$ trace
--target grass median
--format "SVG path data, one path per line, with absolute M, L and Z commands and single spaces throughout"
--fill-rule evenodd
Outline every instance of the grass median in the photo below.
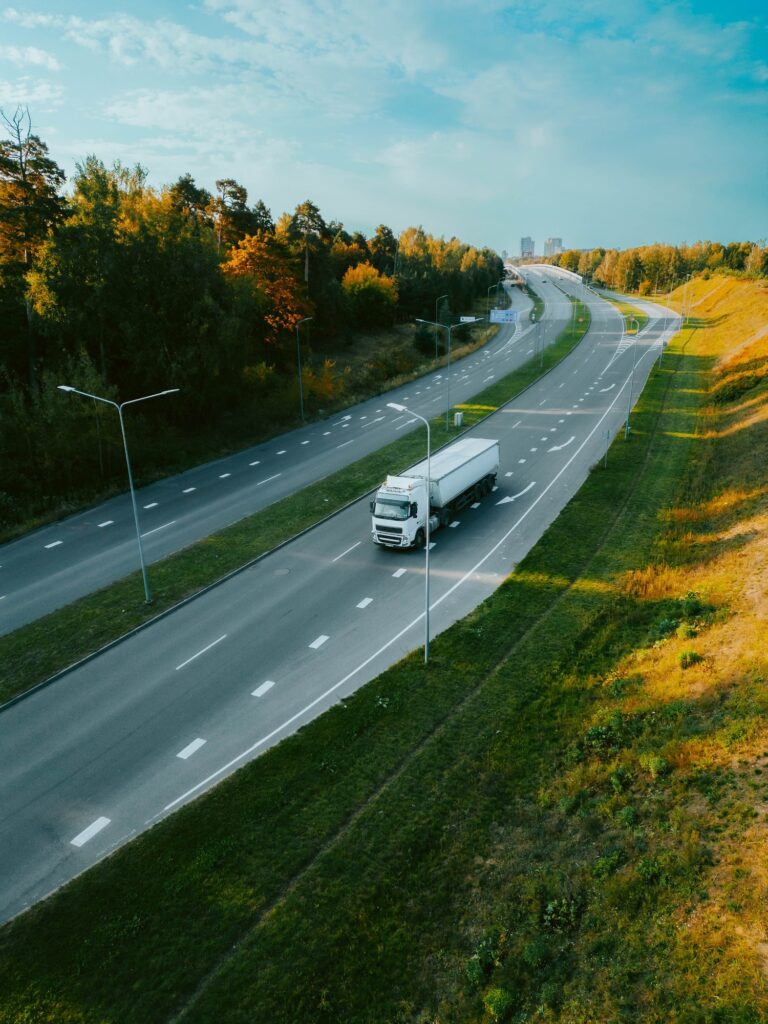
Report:
M 605 1020 L 758 1024 L 768 1013 L 760 950 L 762 820 L 753 808 L 762 799 L 766 743 L 764 682 L 768 672 L 764 649 L 750 652 L 747 628 L 759 629 L 760 614 L 738 613 L 733 567 L 767 555 L 765 495 L 757 451 L 766 441 L 767 419 L 748 419 L 768 401 L 768 386 L 754 392 L 752 409 L 739 406 L 701 420 L 714 357 L 684 337 L 671 345 L 665 368 L 654 372 L 636 408 L 632 438 L 615 440 L 608 469 L 598 469 L 504 585 L 468 617 L 435 639 L 428 668 L 414 654 L 228 780 L 0 932 L 0 1021 L 79 1022 L 396 1022 L 518 1020 L 552 1024 Z M 724 653 L 745 643 L 738 675 Z M 726 558 L 724 582 L 716 583 L 715 561 Z
M 4 665 L 0 685 L 0 704 L 15 697 L 132 630 L 314 525 L 323 514 L 328 515 L 372 490 L 387 473 L 422 459 L 424 439 L 418 430 L 334 474 L 149 567 L 154 603 L 149 607 L 144 603 L 141 579 L 138 572 L 41 619 L 0 638 L 0 664 Z M 536 357 L 457 408 L 464 412 L 465 428 L 469 428 L 531 384 L 572 350 L 589 328 L 588 308 L 583 307 L 577 324 L 571 323 L 544 352 L 543 363 Z M 455 428 L 446 428 L 444 414 L 431 421 L 434 449 L 457 436 Z

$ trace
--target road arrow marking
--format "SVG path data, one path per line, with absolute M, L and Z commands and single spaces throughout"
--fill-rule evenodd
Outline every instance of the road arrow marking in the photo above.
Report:
M 530 483 L 521 491 L 514 495 L 504 497 L 495 504 L 500 505 L 512 502 L 526 493 L 536 485 L 536 481 Z
M 575 436 L 571 436 L 567 441 L 560 445 L 551 447 L 547 452 L 555 452 L 560 451 L 569 445 L 575 440 Z
M 611 383 L 608 387 L 601 389 L 600 388 L 600 393 L 604 393 L 609 391 L 613 389 L 615 387 L 615 383 Z

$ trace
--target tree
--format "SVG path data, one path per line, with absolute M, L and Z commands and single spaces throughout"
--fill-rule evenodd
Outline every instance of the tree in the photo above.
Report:
M 177 209 L 185 213 L 194 220 L 207 224 L 211 224 L 211 217 L 210 213 L 212 201 L 211 193 L 206 189 L 198 187 L 191 175 L 187 173 L 180 177 L 168 190 L 172 205 Z
M 303 241 L 304 251 L 304 282 L 309 283 L 309 250 L 318 251 L 326 232 L 326 226 L 318 207 L 308 199 L 297 206 L 291 221 L 290 231 L 294 238 L 301 237 Z
M 391 324 L 393 315 L 397 302 L 397 290 L 394 279 L 383 275 L 367 261 L 347 269 L 342 281 L 342 288 L 349 303 L 353 322 L 364 329 Z
M 0 272 L 4 286 L 12 291 L 12 305 L 24 310 L 26 321 L 27 374 L 31 388 L 35 385 L 37 374 L 37 339 L 31 305 L 27 298 L 25 277 L 50 230 L 64 216 L 65 202 L 59 193 L 65 181 L 65 174 L 48 155 L 48 148 L 32 130 L 31 118 L 27 108 L 18 107 L 11 118 L 0 112 L 10 138 L 0 141 Z
M 368 243 L 371 256 L 371 262 L 381 273 L 390 272 L 394 275 L 395 271 L 395 261 L 398 244 L 391 229 L 383 223 L 376 228 L 374 235 Z
M 228 248 L 256 230 L 255 215 L 247 206 L 248 193 L 246 188 L 233 179 L 227 178 L 216 180 L 217 196 L 211 201 L 210 209 L 216 228 L 217 246 Z
M 253 226 L 254 232 L 259 231 L 271 234 L 275 232 L 275 225 L 270 212 L 262 200 L 258 200 L 252 210 Z

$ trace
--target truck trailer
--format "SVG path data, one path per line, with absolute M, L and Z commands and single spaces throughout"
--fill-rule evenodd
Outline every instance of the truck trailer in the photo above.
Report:
M 388 476 L 371 502 L 373 542 L 380 545 L 401 548 L 422 547 L 427 539 L 427 515 L 429 515 L 429 533 L 449 524 L 458 511 L 487 494 L 495 484 L 499 468 L 499 440 L 466 437 L 432 456 L 429 472 L 429 498 L 427 498 L 428 460 L 418 463 L 401 476 Z

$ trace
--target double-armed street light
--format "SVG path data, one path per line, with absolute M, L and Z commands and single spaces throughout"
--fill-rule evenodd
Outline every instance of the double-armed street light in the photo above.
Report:
M 452 333 L 453 329 L 468 326 L 486 319 L 482 317 L 462 317 L 459 323 L 448 325 L 417 318 L 416 322 L 444 329 L 447 331 L 448 345 L 448 357 L 446 373 L 447 389 L 446 427 L 449 427 L 450 412 L 451 408 L 450 393 L 450 374 Z
M 303 385 L 301 361 L 299 328 L 302 324 L 312 320 L 312 317 L 305 317 L 297 322 L 296 327 L 297 363 L 299 391 L 300 407 L 300 414 L 302 423 L 305 423 L 303 393 Z
M 425 553 L 425 647 L 424 662 L 428 664 L 429 654 L 429 640 L 430 632 L 429 621 L 430 599 L 429 574 L 430 528 L 431 471 L 431 452 L 430 425 L 426 418 L 401 404 L 390 402 L 386 406 L 398 412 L 405 412 L 419 419 L 425 424 L 427 432 L 427 465 L 426 498 L 427 506 L 426 510 Z
M 85 392 L 72 386 L 59 385 L 58 389 L 63 391 L 77 394 L 112 406 L 117 410 L 119 419 L 124 449 L 138 548 L 146 603 L 150 604 L 152 599 L 145 564 L 134 487 L 126 434 L 122 410 L 125 406 L 158 397 L 178 392 L 178 388 L 169 389 L 146 396 L 121 403 Z

